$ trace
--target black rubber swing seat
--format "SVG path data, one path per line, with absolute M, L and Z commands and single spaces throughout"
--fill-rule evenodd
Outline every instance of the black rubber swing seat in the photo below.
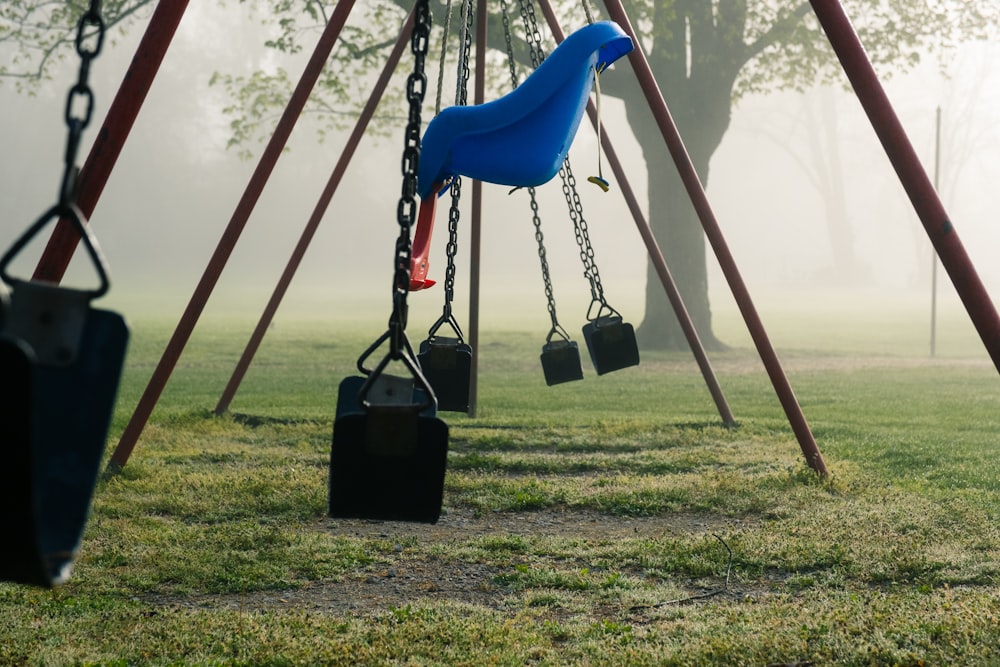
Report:
M 424 375 L 433 389 L 438 401 L 438 409 L 442 411 L 468 412 L 470 403 L 471 383 L 471 372 L 473 351 L 471 346 L 460 338 L 437 336 L 432 337 L 421 342 L 417 358 Z
M 49 587 L 63 583 L 68 578 L 84 531 L 111 420 L 129 335 L 124 319 L 116 313 L 88 308 L 88 294 L 44 284 L 24 283 L 16 285 L 0 334 L 0 440 L 7 459 L 0 488 L 0 529 L 5 533 L 5 545 L 0 551 L 0 580 Z
M 543 346 L 540 358 L 546 383 L 549 386 L 583 379 L 582 365 L 578 345 L 575 341 L 561 339 L 550 340 Z
M 600 375 L 639 364 L 639 353 L 634 329 L 631 324 L 623 322 L 621 316 L 615 314 L 598 317 L 583 326 L 583 333 L 595 372 Z
M 4 546 L 0 550 L 0 580 L 49 587 L 63 583 L 69 576 L 83 534 L 112 417 L 129 337 L 128 327 L 119 313 L 91 308 L 91 301 L 106 294 L 110 285 L 105 264 L 78 208 L 60 202 L 40 217 L 0 258 L 0 279 L 12 288 L 8 301 L 0 285 L 0 447 L 8 459 L 0 486 L 0 529 L 4 534 Z M 47 282 L 16 280 L 6 272 L 13 259 L 47 223 L 63 218 L 72 221 L 101 281 L 95 290 L 72 289 Z
M 383 374 L 380 378 L 398 394 L 397 401 L 365 404 L 360 398 L 367 381 L 363 376 L 346 377 L 339 386 L 337 413 L 334 425 L 330 464 L 328 513 L 331 517 L 436 523 L 440 516 L 447 459 L 448 428 L 446 423 L 436 417 L 434 403 L 410 381 Z

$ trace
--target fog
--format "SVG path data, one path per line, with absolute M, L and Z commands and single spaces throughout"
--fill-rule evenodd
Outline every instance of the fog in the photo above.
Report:
M 768 313 L 845 308 L 844 316 L 897 303 L 929 308 L 932 255 L 928 240 L 856 100 L 844 90 L 832 88 L 803 95 L 790 93 L 746 98 L 735 111 L 731 128 L 712 163 L 707 193 L 742 273 L 768 324 Z M 307 54 L 284 62 L 262 48 L 262 28 L 241 8 L 192 3 L 91 221 L 112 272 L 112 293 L 102 302 L 133 317 L 178 318 L 234 210 L 256 161 L 242 161 L 227 147 L 228 121 L 220 111 L 229 101 L 207 82 L 214 71 L 237 74 L 283 66 L 296 78 Z M 1000 225 L 997 220 L 1000 168 L 996 117 L 1000 112 L 1000 46 L 970 45 L 960 51 L 946 80 L 933 65 L 889 81 L 885 86 L 930 174 L 934 173 L 936 108 L 942 107 L 941 195 L 958 233 L 991 294 L 1000 294 Z M 279 313 L 279 317 L 335 317 L 345 322 L 384 322 L 388 314 L 402 143 L 401 130 L 388 138 L 364 138 Z M 206 316 L 255 318 L 263 308 L 338 158 L 347 133 L 317 142 L 314 126 L 303 120 L 279 162 L 207 306 Z M 66 136 L 63 114 L 67 87 L 75 80 L 77 63 L 71 56 L 35 97 L 19 96 L 9 84 L 0 87 L 0 246 L 5 247 L 56 200 Z M 529 325 L 544 334 L 549 324 L 526 195 L 500 186 L 484 186 L 482 316 L 485 326 Z M 606 194 L 584 182 L 597 168 L 596 138 L 585 123 L 571 152 L 606 294 L 629 321 L 641 322 L 646 271 L 645 250 L 616 187 Z M 848 217 L 860 270 L 849 275 L 834 270 L 821 193 L 811 183 L 806 109 L 834 110 Z M 542 219 L 560 316 L 572 331 L 582 324 L 589 297 L 558 181 L 539 188 Z M 136 29 L 107 47 L 91 68 L 97 104 L 94 122 L 85 134 L 79 161 L 83 162 L 143 30 Z M 604 99 L 605 122 L 641 201 L 646 189 L 643 166 L 619 101 Z M 710 293 L 719 326 L 738 318 L 724 279 L 710 255 Z M 465 189 L 456 296 L 461 321 L 466 311 L 469 188 Z M 412 321 L 422 328 L 440 314 L 441 290 L 412 294 Z M 446 211 L 439 210 L 431 277 L 443 280 Z M 943 270 L 938 277 L 941 312 L 961 319 L 961 307 Z M 49 230 L 19 257 L 11 272 L 29 276 Z M 94 275 L 78 252 L 65 284 L 92 285 Z M 609 76 L 631 76 L 624 60 Z M 738 344 L 741 333 L 727 330 Z

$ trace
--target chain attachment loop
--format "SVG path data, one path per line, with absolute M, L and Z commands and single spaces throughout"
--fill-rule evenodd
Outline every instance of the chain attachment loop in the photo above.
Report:
M 20 282 L 9 274 L 7 269 L 13 260 L 48 223 L 54 220 L 67 221 L 79 235 L 83 245 L 98 275 L 99 283 L 97 288 L 85 291 L 89 299 L 99 298 L 107 293 L 110 287 L 107 264 L 88 225 L 86 217 L 76 204 L 77 184 L 79 170 L 76 164 L 79 147 L 83 131 L 90 123 L 95 105 L 94 94 L 88 83 L 91 62 L 101 51 L 105 35 L 105 24 L 101 14 L 99 0 L 91 0 L 88 8 L 81 16 L 77 25 L 75 48 L 80 58 L 77 80 L 69 89 L 64 112 L 64 117 L 67 128 L 67 139 L 64 154 L 64 166 L 56 204 L 50 208 L 28 228 L 0 258 L 0 280 L 10 285 Z M 83 115 L 76 115 L 75 109 L 82 105 Z

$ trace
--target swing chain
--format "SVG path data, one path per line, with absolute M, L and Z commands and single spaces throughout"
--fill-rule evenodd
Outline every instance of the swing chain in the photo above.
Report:
M 613 310 L 607 303 L 594 257 L 594 253 L 590 240 L 586 221 L 583 215 L 582 204 L 577 191 L 575 179 L 567 156 L 559 173 L 563 184 L 562 188 L 567 202 L 570 217 L 573 223 L 576 238 L 584 268 L 584 274 L 590 283 L 592 300 L 588 313 L 588 318 L 595 304 L 599 304 L 598 316 L 605 310 Z M 545 58 L 533 5 L 530 0 L 520 0 L 520 12 L 528 38 L 532 63 L 537 68 Z
M 65 167 L 59 193 L 59 203 L 64 206 L 73 203 L 75 199 L 76 179 L 77 174 L 76 159 L 83 130 L 89 125 L 93 114 L 94 104 L 94 94 L 88 82 L 91 61 L 98 56 L 102 48 L 105 34 L 105 24 L 101 15 L 99 0 L 91 0 L 88 10 L 82 14 L 78 22 L 75 40 L 75 49 L 80 58 L 80 64 L 77 81 L 70 89 L 67 98 L 64 116 L 68 131 L 68 136 L 64 160 Z M 83 110 L 83 115 L 75 115 L 74 109 L 79 99 Z
M 518 85 L 518 80 L 515 62 L 513 46 L 511 36 L 511 28 L 508 16 L 508 5 L 506 0 L 501 0 L 501 13 L 504 32 L 506 53 L 507 53 L 509 70 L 511 75 L 512 87 L 514 90 Z
M 87 225 L 87 220 L 75 203 L 78 171 L 76 160 L 82 133 L 91 121 L 94 105 L 94 94 L 88 83 L 91 62 L 101 51 L 105 33 L 105 24 L 101 15 L 99 0 L 91 0 L 89 7 L 78 21 L 75 48 L 81 60 L 77 81 L 69 90 L 64 115 L 68 131 L 67 143 L 64 155 L 64 168 L 57 202 L 26 230 L 0 258 L 0 281 L 12 286 L 17 280 L 7 273 L 7 269 L 13 260 L 46 225 L 53 220 L 65 220 L 71 224 L 79 235 L 83 245 L 97 272 L 100 283 L 98 287 L 87 292 L 88 298 L 95 299 L 106 294 L 110 286 L 106 263 Z M 84 115 L 80 116 L 74 115 L 74 109 L 77 98 L 82 98 Z
M 532 221 L 535 228 L 535 238 L 538 245 L 538 251 L 543 279 L 545 296 L 547 300 L 547 307 L 550 317 L 552 323 L 553 329 L 559 328 L 559 325 L 556 314 L 556 307 L 547 256 L 544 244 L 544 238 L 541 227 L 541 221 L 538 212 L 538 206 L 535 195 L 535 187 L 529 188 L 530 196 L 530 204 L 532 212 Z
M 458 248 L 458 226 L 460 218 L 459 204 L 461 193 L 461 178 L 456 175 L 451 186 L 451 205 L 449 209 L 449 218 L 448 225 L 449 239 L 446 247 L 447 265 L 445 274 L 444 289 L 445 296 L 444 317 L 450 317 L 452 310 L 452 304 L 454 297 L 454 287 L 456 271 L 455 259 Z
M 526 31 L 526 35 L 529 46 L 530 57 L 533 68 L 537 68 L 545 58 L 545 55 L 534 9 L 534 5 L 530 1 L 520 0 L 519 4 L 521 17 Z
M 454 287 L 456 271 L 455 259 L 458 249 L 458 228 L 460 216 L 461 178 L 456 174 L 451 185 L 451 205 L 449 209 L 449 220 L 448 224 L 449 238 L 446 248 L 447 264 L 444 284 L 445 302 L 441 321 L 449 322 L 461 340 L 463 336 L 452 315 L 452 304 L 454 297 Z M 456 106 L 463 106 L 467 104 L 467 91 L 470 74 L 469 61 L 471 50 L 471 37 L 474 21 L 474 14 L 471 0 L 465 0 L 460 8 L 464 19 L 461 31 L 463 43 L 458 65 L 458 78 L 456 94 Z
M 583 214 L 582 204 L 576 186 L 576 182 L 567 156 L 559 173 L 563 183 L 562 189 L 567 203 L 569 215 L 573 223 L 576 242 L 580 249 L 580 257 L 584 267 L 584 275 L 590 283 L 591 287 L 592 304 L 599 303 L 602 308 L 607 306 L 599 273 L 595 260 L 595 254 L 589 236 L 588 226 Z
M 429 44 L 430 30 L 429 0 L 418 0 L 415 6 L 415 22 L 411 39 L 411 50 L 415 57 L 413 72 L 408 76 L 406 91 L 409 108 L 408 123 L 405 130 L 404 147 L 401 166 L 403 177 L 400 198 L 397 209 L 397 219 L 401 231 L 395 245 L 395 269 L 393 285 L 393 310 L 389 322 L 390 344 L 390 358 L 402 359 L 409 346 L 405 334 L 407 315 L 407 299 L 410 283 L 410 265 L 412 254 L 411 230 L 416 218 L 417 206 L 416 202 L 417 174 L 420 152 L 421 126 L 421 109 L 427 86 L 427 79 L 424 67 Z
M 435 109 L 435 115 L 440 113 L 443 87 L 442 84 L 444 76 L 444 69 L 451 24 L 451 0 L 447 0 L 445 11 L 445 21 L 443 29 L 441 48 L 441 56 L 439 60 L 438 78 L 437 83 Z
M 457 78 L 455 104 L 464 107 L 467 103 L 467 89 L 470 76 L 469 62 L 471 51 L 472 36 L 475 18 L 471 0 L 464 0 L 461 7 L 461 15 L 463 19 L 461 30 L 462 48 L 458 65 L 458 74 Z
M 565 340 L 569 340 L 569 336 L 558 322 L 553 289 L 541 225 L 535 187 L 529 187 L 530 204 L 542 274 L 547 305 L 552 327 L 546 341 L 550 341 L 554 334 L 558 334 Z M 530 45 L 531 60 L 536 68 L 544 56 L 541 51 L 540 38 L 534 18 L 533 6 L 522 1 L 520 5 L 520 13 L 527 32 L 534 33 L 535 43 Z M 501 0 L 501 6 L 507 55 L 513 89 L 518 88 L 518 81 L 513 50 L 510 25 L 507 15 L 507 0 Z

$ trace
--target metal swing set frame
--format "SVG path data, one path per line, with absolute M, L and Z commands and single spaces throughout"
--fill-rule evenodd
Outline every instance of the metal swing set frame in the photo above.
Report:
M 809 0 L 940 259 L 998 371 L 1000 367 L 1000 318 L 872 67 L 861 42 L 839 0 Z M 354 5 L 354 0 L 339 0 L 216 247 L 110 460 L 109 470 L 121 469 L 127 462 L 225 266 Z M 627 56 L 674 162 L 808 465 L 821 477 L 828 474 L 823 458 L 727 245 L 704 190 L 620 0 L 603 0 L 610 19 L 618 23 L 637 45 Z M 188 0 L 162 0 L 157 6 L 80 175 L 77 206 L 90 218 L 187 6 Z M 408 41 L 413 24 L 412 12 L 404 25 L 367 102 L 216 407 L 216 415 L 226 412 L 341 180 Z M 724 424 L 735 425 L 735 421 L 660 250 L 608 135 L 591 101 L 586 108 L 608 162 L 670 302 L 675 311 Z M 482 181 L 473 180 L 471 201 L 469 343 L 478 350 L 482 195 Z M 32 278 L 60 283 L 80 238 L 73 226 L 61 220 L 53 231 Z M 485 102 L 486 0 L 477 0 L 475 105 Z M 538 1 L 555 40 L 561 42 L 565 37 L 548 0 Z M 476 413 L 478 374 L 475 353 L 471 373 L 470 415 Z

